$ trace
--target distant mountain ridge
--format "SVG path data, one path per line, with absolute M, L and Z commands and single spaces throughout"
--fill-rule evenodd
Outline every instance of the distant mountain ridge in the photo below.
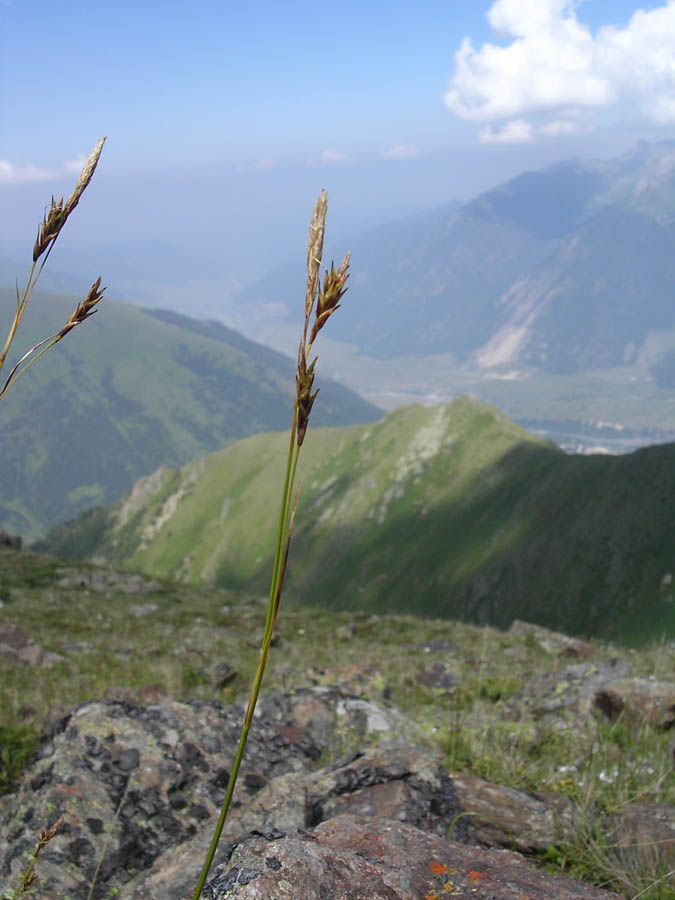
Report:
M 404 407 L 372 425 L 309 430 L 300 476 L 302 482 L 286 596 L 336 608 L 421 613 L 505 626 L 517 618 L 581 634 L 609 637 L 633 643 L 674 632 L 675 626 L 673 533 L 675 529 L 675 445 L 658 446 L 620 457 L 567 455 L 550 443 L 533 438 L 498 411 L 467 397 L 442 407 Z M 254 436 L 176 470 L 162 469 L 135 484 L 133 491 L 112 507 L 96 510 L 55 530 L 40 547 L 50 552 L 111 563 L 193 583 L 201 582 L 265 592 L 274 544 L 275 508 L 287 434 Z
M 521 175 L 456 209 L 451 205 L 357 237 L 353 243 L 351 303 L 331 333 L 333 338 L 350 342 L 374 358 L 444 353 L 479 369 L 528 366 L 559 374 L 621 366 L 635 361 L 650 332 L 665 332 L 675 344 L 675 316 L 672 303 L 675 281 L 675 141 L 658 144 L 641 143 L 627 154 L 608 162 L 573 160 Z M 288 274 L 274 273 L 244 294 L 261 301 L 272 296 L 281 301 L 298 293 Z
M 138 478 L 162 465 L 175 466 L 255 432 L 284 428 L 290 420 L 295 370 L 294 361 L 215 322 L 198 322 L 176 313 L 142 309 L 119 302 L 106 300 L 93 318 L 47 354 L 7 393 L 0 404 L 0 528 L 32 540 L 85 507 L 114 501 Z M 72 311 L 75 301 L 64 295 L 35 294 L 15 341 L 16 357 L 40 339 L 57 330 Z M 381 411 L 339 384 L 320 378 L 322 403 L 316 406 L 316 422 L 329 425 L 374 421 Z M 9 316 L 14 301 L 11 291 L 0 291 L 0 308 Z

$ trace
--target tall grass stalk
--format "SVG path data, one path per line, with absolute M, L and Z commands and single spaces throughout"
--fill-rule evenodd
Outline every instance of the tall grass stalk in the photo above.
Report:
M 350 253 L 346 254 L 338 270 L 331 264 L 330 272 L 326 269 L 322 285 L 320 279 L 327 201 L 327 191 L 323 190 L 318 197 L 310 220 L 306 259 L 307 277 L 304 310 L 304 324 L 298 350 L 296 377 L 296 395 L 294 400 L 288 452 L 282 490 L 274 558 L 266 617 L 258 661 L 250 692 L 248 704 L 223 803 L 210 846 L 192 900 L 199 900 L 219 842 L 231 802 L 261 686 L 272 636 L 278 613 L 288 558 L 297 498 L 295 484 L 298 460 L 306 432 L 310 413 L 318 391 L 313 389 L 316 358 L 308 362 L 314 341 L 328 319 L 339 306 L 339 302 L 346 290 Z M 311 331 L 308 329 L 314 314 Z
M 21 293 L 16 282 L 16 306 L 12 322 L 0 353 L 0 370 L 2 369 L 31 296 L 57 239 L 68 218 L 77 205 L 92 178 L 102 151 L 106 137 L 101 137 L 86 162 L 72 192 L 66 201 L 62 197 L 57 202 L 52 195 L 49 210 L 44 213 L 43 220 L 39 227 L 33 250 L 32 261 L 25 288 Z M 90 288 L 86 297 L 75 309 L 61 329 L 33 346 L 16 363 L 0 388 L 0 398 L 4 395 L 11 385 L 44 353 L 61 340 L 72 330 L 96 312 L 96 307 L 106 289 L 101 287 L 100 275 Z
M 91 152 L 69 197 L 65 202 L 63 196 L 57 202 L 52 195 L 50 206 L 43 216 L 43 220 L 39 226 L 33 250 L 31 265 L 24 290 L 20 292 L 16 282 L 16 305 L 12 321 L 0 353 L 0 370 L 3 368 L 29 301 L 55 243 L 65 224 L 92 179 L 106 139 L 101 137 Z M 59 331 L 40 341 L 28 350 L 12 368 L 0 389 L 1 398 L 20 376 L 48 350 L 94 313 L 105 289 L 101 287 L 100 275 L 90 289 L 85 299 L 79 303 Z M 52 840 L 61 826 L 61 817 L 49 828 L 41 831 L 34 853 L 11 899 L 15 900 L 30 891 L 37 881 L 35 873 L 35 863 L 44 847 Z

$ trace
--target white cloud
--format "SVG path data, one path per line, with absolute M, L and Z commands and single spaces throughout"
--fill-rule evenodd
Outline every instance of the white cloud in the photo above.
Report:
M 321 154 L 321 161 L 324 163 L 333 163 L 350 162 L 349 158 L 345 153 L 332 149 L 324 149 Z
M 579 125 L 572 120 L 552 120 L 543 124 L 537 129 L 537 133 L 543 135 L 553 137 L 570 135 L 579 131 Z
M 45 180 L 51 178 L 54 174 L 52 171 L 40 168 L 30 164 L 21 166 L 17 166 L 5 160 L 0 160 L 0 182 L 5 183 L 16 183 Z
M 85 156 L 64 161 L 58 169 L 48 169 L 36 166 L 30 163 L 18 166 L 6 160 L 0 160 L 0 183 L 21 183 L 61 179 L 73 173 L 79 174 L 86 160 Z
M 519 133 L 526 142 L 536 137 L 571 133 L 579 127 L 576 120 L 619 103 L 631 103 L 640 115 L 658 124 L 675 123 L 675 0 L 647 11 L 638 9 L 625 27 L 603 26 L 594 34 L 576 18 L 574 0 L 496 0 L 486 15 L 493 29 L 508 39 L 504 45 L 488 43 L 475 50 L 469 38 L 464 39 L 454 58 L 454 72 L 444 97 L 445 105 L 461 119 L 485 123 L 479 139 L 490 141 L 515 141 Z
M 272 158 L 266 157 L 250 163 L 237 165 L 234 170 L 239 173 L 244 173 L 265 171 L 269 171 L 276 168 L 276 161 Z
M 64 171 L 75 173 L 79 175 L 86 161 L 86 157 L 82 156 L 78 156 L 78 157 L 64 161 L 63 167 Z
M 500 127 L 487 126 L 481 130 L 479 137 L 480 143 L 505 143 L 509 144 L 530 142 L 533 137 L 533 129 L 532 125 L 521 119 L 511 120 Z
M 382 151 L 381 156 L 385 159 L 408 159 L 418 157 L 422 155 L 422 151 L 418 147 L 411 145 L 396 144 Z

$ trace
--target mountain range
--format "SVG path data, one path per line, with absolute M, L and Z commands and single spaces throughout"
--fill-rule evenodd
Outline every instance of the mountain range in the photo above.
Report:
M 666 332 L 675 345 L 672 297 L 675 286 L 675 142 L 642 143 L 620 158 L 606 162 L 574 160 L 523 174 L 457 208 L 454 203 L 356 237 L 353 249 L 351 302 L 331 334 L 378 359 L 405 355 L 446 354 L 481 368 L 525 366 L 559 374 L 626 365 L 636 360 L 650 332 Z M 275 272 L 246 293 L 258 299 L 274 297 L 282 301 L 298 294 L 289 272 Z
M 285 597 L 340 609 L 414 612 L 506 627 L 517 618 L 577 633 L 637 643 L 675 630 L 673 531 L 675 527 L 675 445 L 653 447 L 622 456 L 570 456 L 549 442 L 533 438 L 498 411 L 467 397 L 435 408 L 401 408 L 375 424 L 309 430 L 299 474 L 301 490 Z M 74 558 L 88 558 L 179 580 L 264 593 L 267 588 L 275 535 L 276 506 L 287 434 L 257 435 L 174 470 L 164 467 L 137 483 L 128 495 L 113 506 L 89 512 L 55 530 L 39 548 Z
M 350 290 L 322 348 L 320 369 L 373 403 L 326 381 L 314 425 L 347 424 L 376 419 L 379 405 L 392 408 L 418 398 L 435 404 L 465 392 L 490 402 L 533 431 L 569 447 L 625 449 L 675 439 L 675 322 L 670 301 L 675 283 L 675 143 L 643 144 L 614 161 L 571 161 L 518 177 L 461 206 L 449 204 L 354 237 Z M 110 502 L 159 465 L 174 466 L 250 434 L 284 427 L 292 392 L 293 362 L 257 342 L 266 341 L 289 349 L 297 338 L 296 313 L 279 317 L 303 291 L 302 266 L 294 265 L 237 294 L 249 325 L 249 340 L 221 324 L 189 319 L 182 314 L 109 303 L 85 328 L 48 355 L 4 398 L 0 410 L 4 467 L 0 490 L 0 527 L 33 539 L 88 506 Z M 35 297 L 24 326 L 25 347 L 59 327 L 72 308 L 69 274 L 56 270 L 53 283 L 69 295 Z M 140 279 L 145 250 L 158 268 L 168 245 L 151 241 L 134 253 L 133 243 L 116 248 Z M 0 293 L 1 307 L 10 312 L 14 298 L 9 290 Z M 185 271 L 186 260 L 177 257 L 169 275 Z M 9 281 L 10 263 L 0 263 L 0 280 Z
M 332 376 L 388 410 L 409 402 L 439 403 L 466 392 L 503 409 L 512 418 L 572 450 L 603 447 L 613 453 L 675 438 L 675 408 L 671 399 L 675 378 L 675 317 L 671 303 L 675 286 L 675 142 L 642 143 L 622 156 L 608 161 L 576 159 L 521 175 L 461 205 L 448 204 L 352 237 L 352 287 L 331 335 L 330 353 L 323 356 Z M 240 295 L 252 309 L 274 300 L 287 318 L 257 325 L 261 339 L 283 350 L 296 330 L 293 298 L 302 287 L 300 271 L 290 268 L 276 270 Z
M 350 290 L 322 348 L 322 371 L 386 410 L 411 402 L 438 403 L 467 392 L 504 410 L 510 417 L 572 450 L 603 447 L 614 452 L 675 439 L 675 323 L 670 302 L 675 284 L 675 259 L 672 251 L 675 223 L 675 142 L 641 143 L 620 157 L 608 160 L 575 159 L 520 175 L 460 205 L 453 202 L 347 236 L 328 235 L 325 259 L 340 258 L 346 246 L 353 250 Z M 270 259 L 268 273 L 255 282 L 219 265 L 220 255 L 209 245 L 175 246 L 165 239 L 90 245 L 64 243 L 46 274 L 49 290 L 70 291 L 75 279 L 67 274 L 93 258 L 118 297 L 198 318 L 219 319 L 251 338 L 294 356 L 298 330 L 297 299 L 304 291 L 303 267 L 297 260 L 281 268 Z M 0 283 L 12 284 L 16 266 L 0 259 Z M 163 273 L 160 283 L 146 274 Z
M 294 361 L 215 322 L 196 321 L 176 313 L 142 309 L 119 302 L 103 301 L 99 312 L 41 359 L 0 401 L 0 451 L 3 462 L 0 480 L 0 528 L 32 540 L 84 508 L 115 500 L 139 478 L 162 464 L 175 466 L 255 432 L 284 428 L 290 420 L 295 370 Z M 15 358 L 39 340 L 58 330 L 76 305 L 71 296 L 35 294 L 15 340 Z M 324 425 L 374 421 L 381 411 L 352 392 L 331 381 L 321 379 L 321 402 L 316 409 L 316 421 Z M 0 307 L 8 316 L 15 301 L 10 291 L 0 291 Z

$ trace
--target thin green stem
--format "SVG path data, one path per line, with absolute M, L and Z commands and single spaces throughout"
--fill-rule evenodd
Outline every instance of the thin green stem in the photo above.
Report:
M 12 324 L 9 331 L 0 355 L 0 370 L 3 366 L 17 330 L 27 302 L 30 295 L 31 283 L 36 264 L 34 260 L 30 270 L 27 284 L 22 296 L 21 300 L 17 302 L 17 307 Z
M 55 334 L 39 343 L 29 350 L 14 366 L 0 391 L 0 397 L 2 397 L 11 385 L 46 352 L 58 342 L 62 339 L 59 334 Z M 24 361 L 40 347 L 42 348 L 24 367 L 19 370 L 19 368 Z
M 36 273 L 35 274 L 36 260 L 32 261 L 27 281 L 23 294 L 20 300 L 17 299 L 17 307 L 14 318 L 0 355 L 0 369 L 2 369 L 29 299 L 36 284 L 43 270 L 51 251 L 53 242 L 48 249 Z
M 295 505 L 291 508 L 290 499 L 293 489 L 299 449 L 295 444 L 297 411 L 294 407 L 289 446 L 280 507 L 279 521 L 266 618 L 258 662 L 252 684 L 247 708 L 232 766 L 225 795 L 219 816 L 199 880 L 193 894 L 193 900 L 199 900 L 200 896 L 214 858 L 230 806 L 261 686 L 278 609 L 290 539 L 290 533 Z
M 272 617 L 272 610 L 276 596 L 278 584 L 287 518 L 287 512 L 290 495 L 292 491 L 292 482 L 291 478 L 293 453 L 295 445 L 297 417 L 297 405 L 294 404 L 286 466 L 281 500 L 275 549 L 265 625 L 263 636 L 263 643 L 268 633 Z
M 198 900 L 207 877 L 220 839 L 235 787 L 255 708 L 259 694 L 271 638 L 271 629 L 263 643 L 251 690 L 249 701 L 230 775 L 225 796 L 215 830 L 199 880 L 193 895 L 193 900 Z
M 307 331 L 318 289 L 326 208 L 326 193 L 324 189 L 319 196 L 310 221 L 307 258 L 307 283 L 303 332 L 298 351 L 298 367 L 296 375 L 296 398 L 294 403 L 290 437 L 282 493 L 266 618 L 258 662 L 250 693 L 248 705 L 220 814 L 201 874 L 192 899 L 199 900 L 220 839 L 235 787 L 261 685 L 274 627 L 276 622 L 287 565 L 298 495 L 294 491 L 299 455 L 313 401 L 317 393 L 311 394 L 314 364 L 307 368 L 306 362 L 315 331 L 307 347 Z M 335 305 L 344 291 L 344 271 L 348 264 L 348 255 L 340 271 L 341 279 L 330 288 L 332 301 Z

